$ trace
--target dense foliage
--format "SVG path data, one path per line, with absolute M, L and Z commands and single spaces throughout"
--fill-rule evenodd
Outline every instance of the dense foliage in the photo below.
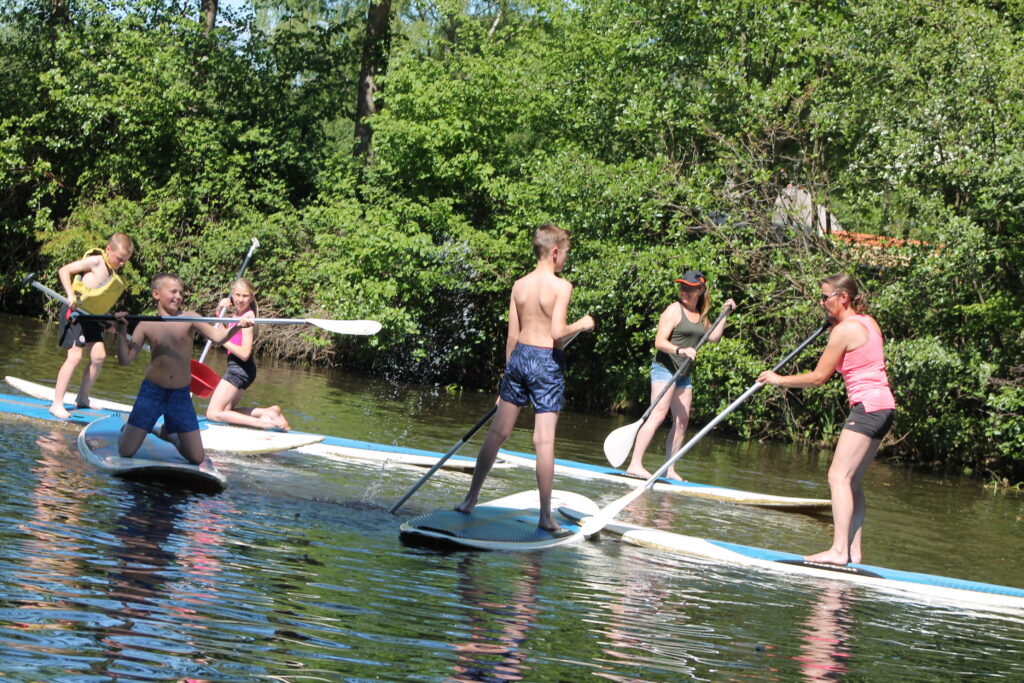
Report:
M 268 349 L 294 358 L 388 371 L 408 379 L 491 390 L 501 369 L 505 310 L 510 282 L 533 265 L 528 242 L 533 225 L 550 219 L 574 231 L 568 276 L 576 286 L 572 315 L 592 313 L 599 327 L 573 349 L 570 388 L 576 406 L 640 411 L 647 397 L 646 372 L 657 315 L 674 297 L 672 278 L 691 266 L 709 274 L 716 306 L 729 295 L 741 302 L 726 340 L 703 351 L 696 373 L 697 418 L 711 416 L 821 322 L 815 298 L 819 277 L 846 270 L 863 281 L 887 338 L 891 377 L 901 410 L 885 456 L 1018 481 L 1024 478 L 1024 287 L 1020 274 L 1024 194 L 1024 18 L 1019 3 L 833 0 L 810 2 L 591 0 L 586 3 L 442 0 L 406 3 L 394 11 L 387 72 L 380 80 L 371 155 L 353 155 L 353 122 L 367 1 L 279 2 L 223 15 L 208 36 L 197 5 L 160 0 L 22 0 L 0 17 L 0 219 L 5 243 L 3 309 L 38 312 L 38 294 L 19 289 L 20 276 L 37 269 L 54 286 L 56 268 L 119 229 L 136 239 L 129 307 L 145 309 L 148 274 L 167 269 L 185 277 L 197 308 L 210 310 L 255 235 L 262 242 L 251 270 L 265 314 L 379 318 L 386 330 L 373 340 L 263 334 Z M 846 409 L 841 381 L 799 393 L 765 390 L 727 422 L 739 436 L 830 440 Z M 775 199 L 789 183 L 801 184 L 848 230 L 894 238 L 875 246 L 773 221 Z

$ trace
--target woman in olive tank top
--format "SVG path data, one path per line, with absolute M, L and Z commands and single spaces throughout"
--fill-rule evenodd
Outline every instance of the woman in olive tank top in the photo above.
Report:
M 660 316 L 655 341 L 656 353 L 650 369 L 652 403 L 658 397 L 684 361 L 696 357 L 695 347 L 711 323 L 708 319 L 710 304 L 705 277 L 700 271 L 690 270 L 674 281 L 679 285 L 679 299 L 668 306 Z M 665 393 L 637 434 L 631 460 L 626 473 L 648 479 L 651 475 L 643 465 L 643 457 L 657 430 L 670 412 L 672 416 L 671 425 L 666 444 L 666 459 L 682 448 L 692 403 L 692 379 L 687 375 L 676 379 L 673 387 Z M 725 319 L 709 334 L 707 342 L 716 342 L 721 338 L 725 325 Z M 672 466 L 665 475 L 670 479 L 682 479 Z M 735 303 L 729 298 L 723 305 L 734 309 Z

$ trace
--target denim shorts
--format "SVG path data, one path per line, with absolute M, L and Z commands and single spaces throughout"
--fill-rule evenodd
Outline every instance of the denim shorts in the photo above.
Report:
M 164 418 L 164 423 L 167 433 L 181 433 L 198 431 L 199 427 L 196 413 L 191 398 L 188 386 L 172 389 L 162 387 L 144 378 L 127 423 L 146 431 L 150 431 L 162 414 Z
M 650 375 L 651 383 L 667 383 L 672 380 L 674 372 L 670 370 L 660 363 L 653 360 L 650 369 Z M 675 388 L 681 390 L 693 387 L 691 375 L 687 375 L 676 378 L 675 383 Z

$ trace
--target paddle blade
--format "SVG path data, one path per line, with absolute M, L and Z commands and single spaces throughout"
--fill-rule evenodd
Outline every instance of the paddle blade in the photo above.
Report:
M 648 489 L 644 484 L 640 484 L 634 490 L 614 501 L 594 515 L 583 519 L 580 524 L 580 530 L 585 538 L 590 538 L 601 531 L 631 503 Z
M 201 398 L 208 398 L 212 393 L 214 389 L 220 381 L 219 375 L 207 366 L 192 358 L 190 365 L 191 377 L 190 390 L 192 394 Z
M 307 322 L 321 328 L 338 334 L 361 335 L 373 335 L 380 331 L 382 326 L 380 322 L 372 320 L 341 320 L 319 319 L 307 319 Z
M 641 419 L 631 424 L 616 429 L 608 435 L 604 441 L 603 447 L 604 453 L 609 463 L 616 468 L 620 467 L 632 451 L 636 436 L 645 420 Z

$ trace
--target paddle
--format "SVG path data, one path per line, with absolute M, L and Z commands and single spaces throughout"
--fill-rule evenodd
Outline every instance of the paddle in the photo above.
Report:
M 675 383 L 676 379 L 684 374 L 693 365 L 693 359 L 687 357 L 673 375 L 671 379 L 653 401 L 638 421 L 615 430 L 606 437 L 603 446 L 604 453 L 610 464 L 614 467 L 620 467 L 627 457 L 632 449 L 638 432 L 660 401 Z M 721 313 L 712 325 L 708 327 L 694 348 L 698 351 L 709 337 L 711 333 L 734 308 L 728 306 L 723 308 Z
M 460 439 L 408 490 L 394 504 L 388 508 L 388 513 L 394 513 L 454 454 L 485 424 L 497 413 L 497 403 L 495 403 L 483 417 Z M 564 350 L 579 334 L 578 332 L 566 339 L 562 346 Z
M 66 305 L 70 305 L 67 298 L 39 282 L 35 278 L 35 273 L 33 272 L 28 275 L 22 282 L 22 286 L 28 284 L 52 298 Z
M 242 278 L 255 251 L 260 245 L 259 240 L 253 236 L 250 248 L 244 258 L 235 280 Z M 201 364 L 207 355 L 212 345 L 212 341 L 207 340 L 205 345 L 197 362 Z M 226 311 L 228 307 L 224 306 L 219 309 L 216 314 L 219 319 Z M 199 394 L 193 390 L 193 393 Z
M 343 320 L 308 318 L 301 319 L 279 318 L 244 318 L 246 320 L 251 320 L 253 324 L 275 324 L 286 325 L 309 324 L 337 334 L 364 335 L 372 335 L 377 333 L 382 327 L 381 323 L 373 320 Z M 239 323 L 243 318 L 223 318 L 210 316 L 170 316 L 148 315 L 126 315 L 125 319 L 133 321 L 148 322 L 174 322 Z M 88 320 L 115 320 L 115 315 L 111 314 L 97 315 L 73 313 L 73 317 Z
M 588 538 L 598 533 L 632 502 L 647 490 L 653 487 L 656 481 L 678 460 L 718 424 L 763 386 L 760 382 L 756 382 L 695 435 L 678 451 L 669 459 L 642 485 L 635 488 L 627 494 L 609 504 L 595 515 L 584 519 L 582 523 L 582 533 Z M 815 332 L 774 366 L 771 370 L 776 372 L 792 359 L 798 355 L 831 325 L 827 320 Z

